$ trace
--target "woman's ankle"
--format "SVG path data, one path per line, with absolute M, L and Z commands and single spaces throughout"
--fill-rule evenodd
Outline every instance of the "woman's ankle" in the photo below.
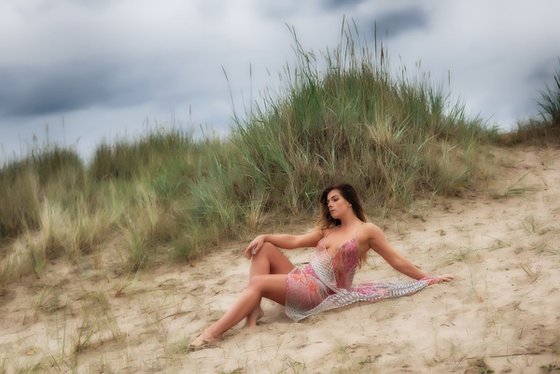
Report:
M 264 312 L 260 305 L 252 311 L 247 317 L 246 320 L 245 327 L 254 327 L 257 325 L 257 321 L 264 315 Z

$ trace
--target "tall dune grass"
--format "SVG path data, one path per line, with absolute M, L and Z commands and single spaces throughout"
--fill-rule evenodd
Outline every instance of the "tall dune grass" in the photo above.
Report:
M 394 77 L 389 74 L 383 50 L 375 42 L 374 51 L 354 43 L 355 31 L 345 28 L 338 48 L 326 52 L 320 61 L 315 53 L 305 51 L 295 38 L 298 65 L 286 68 L 284 94 L 278 97 L 265 97 L 245 119 L 237 119 L 227 140 L 207 138 L 196 139 L 178 129 L 169 131 L 156 130 L 134 141 L 99 145 L 90 165 L 85 166 L 73 152 L 56 148 L 4 166 L 0 172 L 0 279 L 4 283 L 18 276 L 41 271 L 49 259 L 64 258 L 79 263 L 83 256 L 100 249 L 120 255 L 122 269 L 136 271 L 156 261 L 186 261 L 218 248 L 223 239 L 242 237 L 270 220 L 316 213 L 318 193 L 328 184 L 344 181 L 354 184 L 368 203 L 370 215 L 376 215 L 380 210 L 406 206 L 419 196 L 436 194 L 453 195 L 474 184 L 481 144 L 493 137 L 493 131 L 485 128 L 477 118 L 467 118 L 460 105 L 449 105 L 446 94 L 433 88 L 425 78 Z
M 552 78 L 552 83 L 549 87 L 547 83 L 544 90 L 540 92 L 540 98 L 538 105 L 540 109 L 540 113 L 543 118 L 544 122 L 559 126 L 560 126 L 560 67 L 554 74 Z
M 384 53 L 370 53 L 367 48 L 356 50 L 351 32 L 347 31 L 343 43 L 336 49 L 326 54 L 322 63 L 316 60 L 315 54 L 305 51 L 298 45 L 300 65 L 288 71 L 291 84 L 285 97 L 267 100 L 263 108 L 258 108 L 248 120 L 238 122 L 231 140 L 237 146 L 239 159 L 254 189 L 261 190 L 260 195 L 270 196 L 264 204 L 267 209 L 283 209 L 295 213 L 310 210 L 316 203 L 318 194 L 325 185 L 345 180 L 355 184 L 363 194 L 380 206 L 394 207 L 411 202 L 415 196 L 434 192 L 450 195 L 469 185 L 475 172 L 478 145 L 492 135 L 493 131 L 484 128 L 479 119 L 467 119 L 460 105 L 449 106 L 446 95 L 431 87 L 425 80 L 408 78 L 404 75 L 396 80 L 390 76 L 385 67 Z
M 39 227 L 40 203 L 46 194 L 63 204 L 69 204 L 73 197 L 85 188 L 85 173 L 83 164 L 76 152 L 58 147 L 47 147 L 46 149 L 33 151 L 31 155 L 21 160 L 4 165 L 0 170 L 0 240 L 17 236 L 28 229 L 32 230 Z

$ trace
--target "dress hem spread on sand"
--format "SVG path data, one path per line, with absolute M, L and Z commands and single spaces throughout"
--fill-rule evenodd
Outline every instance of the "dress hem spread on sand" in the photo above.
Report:
M 352 285 L 355 272 L 359 261 L 359 257 L 356 239 L 352 239 L 340 246 L 331 258 L 324 244 L 325 236 L 315 248 L 315 254 L 309 263 L 294 268 L 288 275 L 287 282 L 285 312 L 288 317 L 295 321 L 329 310 L 346 306 L 358 302 L 375 302 L 385 299 L 411 295 L 430 285 L 427 280 L 361 283 L 356 285 Z

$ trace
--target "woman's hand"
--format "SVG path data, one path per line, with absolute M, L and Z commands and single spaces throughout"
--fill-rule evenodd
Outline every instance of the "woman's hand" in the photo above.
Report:
M 264 237 L 263 235 L 259 235 L 248 244 L 244 251 L 244 256 L 249 259 L 257 254 L 259 250 L 260 250 L 264 243 Z
M 443 276 L 427 276 L 421 279 L 422 280 L 426 281 L 428 284 L 429 285 L 437 284 L 438 283 L 451 281 L 454 277 L 454 276 L 449 275 L 445 275 Z

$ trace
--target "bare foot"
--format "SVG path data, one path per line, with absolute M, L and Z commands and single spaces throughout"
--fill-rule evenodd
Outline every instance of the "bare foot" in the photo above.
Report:
M 257 325 L 257 321 L 263 317 L 264 313 L 263 309 L 259 306 L 259 307 L 254 309 L 247 317 L 245 327 L 248 328 L 254 327 Z
M 217 346 L 220 340 L 219 338 L 209 336 L 208 334 L 203 333 L 197 337 L 194 341 L 189 344 L 188 351 L 195 351 L 213 347 Z

